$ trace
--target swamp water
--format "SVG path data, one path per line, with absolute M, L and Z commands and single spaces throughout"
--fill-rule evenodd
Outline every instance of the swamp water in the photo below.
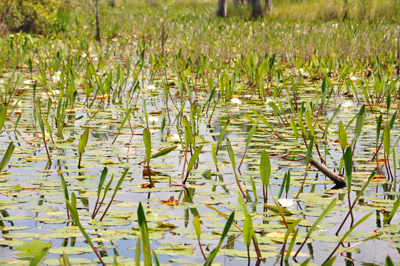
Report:
M 272 169 L 267 204 L 275 206 L 270 191 L 277 200 L 285 173 L 290 169 L 291 177 L 289 190 L 280 196 L 295 199 L 302 183 L 306 169 L 303 161 L 287 161 L 273 154 L 306 154 L 307 149 L 301 137 L 296 140 L 290 125 L 284 124 L 282 118 L 275 116 L 271 105 L 249 94 L 239 100 L 235 94 L 232 101 L 218 103 L 210 120 L 216 98 L 203 108 L 211 92 L 206 82 L 197 81 L 197 91 L 192 91 L 191 99 L 181 97 L 176 74 L 168 73 L 169 90 L 168 113 L 162 77 L 156 76 L 149 85 L 150 70 L 139 75 L 139 86 L 127 100 L 128 89 L 134 86 L 132 79 L 127 79 L 124 94 L 112 103 L 109 97 L 99 94 L 88 109 L 94 93 L 87 100 L 84 89 L 85 76 L 75 78 L 75 106 L 66 108 L 63 138 L 56 135 L 56 108 L 59 97 L 56 81 L 52 86 L 51 75 L 47 76 L 49 84 L 47 90 L 38 84 L 35 96 L 29 70 L 23 68 L 24 78 L 17 89 L 18 95 L 22 95 L 17 106 L 8 106 L 9 118 L 0 136 L 3 151 L 12 140 L 16 146 L 12 157 L 0 176 L 0 265 L 28 265 L 19 247 L 31 250 L 27 243 L 51 242 L 51 248 L 44 261 L 45 265 L 59 265 L 59 257 L 65 251 L 72 263 L 78 265 L 96 265 L 99 261 L 79 230 L 68 218 L 60 181 L 62 175 L 68 186 L 69 193 L 74 192 L 77 198 L 77 208 L 81 222 L 106 263 L 113 263 L 115 256 L 122 265 L 135 265 L 135 250 L 138 237 L 137 209 L 139 202 L 143 203 L 150 234 L 151 246 L 162 264 L 187 265 L 204 263 L 193 224 L 194 210 L 198 211 L 201 222 L 201 243 L 206 256 L 218 243 L 227 220 L 219 212 L 228 215 L 235 210 L 235 223 L 242 228 L 245 216 L 238 202 L 238 188 L 226 144 L 226 138 L 230 139 L 238 168 L 246 146 L 246 139 L 253 125 L 243 114 L 249 114 L 258 124 L 238 175 L 241 185 L 248 199 L 247 208 L 253 219 L 253 229 L 264 232 L 257 235 L 262 256 L 261 265 L 278 265 L 286 227 L 278 213 L 264 209 L 262 185 L 259 168 L 262 150 L 270 154 Z M 285 217 L 289 222 L 300 218 L 298 237 L 293 251 L 297 250 L 311 225 L 335 197 L 337 205 L 317 227 L 297 257 L 300 264 L 311 256 L 310 264 L 321 265 L 350 227 L 349 218 L 338 237 L 335 233 L 349 210 L 346 189 L 330 190 L 335 184 L 314 168 L 310 167 L 303 191 L 288 209 L 293 215 Z M 391 211 L 399 195 L 398 176 L 390 183 L 387 178 L 374 178 L 354 208 L 354 222 L 358 221 L 368 213 L 373 214 L 349 235 L 337 252 L 377 233 L 383 233 L 379 238 L 368 241 L 347 251 L 342 255 L 354 260 L 354 264 L 381 265 L 389 254 L 394 262 L 400 262 L 400 214 L 395 214 L 390 224 L 385 224 L 382 210 Z M 351 121 L 360 110 L 363 100 L 360 93 L 360 104 L 356 99 L 333 93 L 314 128 L 320 149 L 324 157 L 323 129 L 341 103 L 340 111 L 329 127 L 327 138 L 327 166 L 338 171 L 342 152 L 338 140 L 339 120 L 347 127 L 348 142 L 353 138 L 356 120 Z M 397 106 L 393 105 L 386 116 L 386 107 L 376 106 L 373 114 L 367 105 L 364 125 L 353 156 L 354 165 L 351 197 L 352 201 L 377 165 L 370 161 L 375 153 L 376 122 L 379 112 L 383 113 L 383 121 L 391 118 Z M 196 145 L 203 146 L 197 165 L 188 177 L 187 188 L 182 187 L 183 150 L 176 127 L 178 112 L 184 103 L 183 114 L 190 118 L 190 106 L 195 100 L 199 109 L 196 113 Z M 238 228 L 232 226 L 215 260 L 215 265 L 247 265 L 246 246 Z M 128 173 L 103 221 L 98 220 L 106 206 L 102 207 L 96 219 L 92 220 L 91 216 L 96 201 L 99 178 L 104 167 L 108 168 L 107 183 L 114 174 L 114 180 L 104 204 L 108 204 L 115 186 L 125 169 L 129 167 Z M 146 126 L 144 104 L 147 111 L 151 136 L 152 153 L 176 145 L 176 149 L 164 156 L 151 160 L 152 180 L 156 183 L 150 188 L 143 186 L 150 181 L 143 173 L 146 156 L 142 133 Z M 40 100 L 42 112 L 53 129 L 52 136 L 46 131 L 46 139 L 52 161 L 50 166 L 39 128 L 33 114 L 36 109 L 34 98 Z M 304 84 L 298 87 L 298 103 L 316 103 L 316 86 L 321 87 L 321 81 L 315 82 L 305 76 Z M 212 157 L 212 144 L 217 144 L 221 131 L 229 119 L 230 123 L 219 149 L 217 170 Z M 78 143 L 85 129 L 89 129 L 89 139 L 82 157 L 82 168 L 78 168 Z M 283 140 L 278 139 L 263 122 L 253 114 L 252 109 L 272 123 Z M 291 117 L 286 92 L 282 89 L 279 99 L 289 121 Z M 127 104 L 133 112 L 114 143 L 119 128 L 127 112 Z M 399 134 L 397 117 L 392 132 L 392 146 Z M 350 261 L 338 256 L 334 265 L 347 265 Z M 12 72 L 3 74 L 1 87 L 5 85 L 12 76 Z M 256 263 L 256 253 L 251 243 L 252 266 Z M 288 79 L 291 70 L 282 68 L 284 79 Z M 126 67 L 125 62 L 114 59 L 114 64 Z M 165 117 L 166 124 L 161 135 L 161 124 Z M 17 128 L 13 129 L 20 113 L 21 115 Z M 252 191 L 251 176 L 257 191 Z M 333 89 L 339 84 L 332 78 Z M 314 147 L 313 157 L 319 157 Z M 378 157 L 383 159 L 383 147 Z M 291 257 L 288 264 L 295 265 Z M 246 80 L 241 80 L 239 84 L 246 84 Z

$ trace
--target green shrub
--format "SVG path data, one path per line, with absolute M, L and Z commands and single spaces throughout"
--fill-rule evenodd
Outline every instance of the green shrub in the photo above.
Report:
M 42 34 L 47 33 L 52 30 L 57 21 L 59 10 L 65 10 L 65 6 L 68 5 L 68 1 L 58 0 L 0 0 L 0 23 L 8 29 L 8 31 L 15 32 L 32 32 Z

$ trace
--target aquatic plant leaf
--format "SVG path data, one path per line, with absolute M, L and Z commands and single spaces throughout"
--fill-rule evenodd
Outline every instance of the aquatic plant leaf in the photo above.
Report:
M 191 173 L 190 172 L 195 164 L 197 160 L 197 159 L 200 154 L 202 150 L 203 146 L 200 146 L 194 153 L 191 157 L 189 161 L 187 169 L 187 173 Z
M 2 172 L 4 168 L 7 164 L 11 158 L 14 151 L 15 146 L 13 142 L 14 141 L 11 141 L 5 153 L 4 154 L 2 159 L 0 163 L 0 173 Z
M 388 157 L 390 154 L 389 155 L 390 151 L 390 128 L 388 124 L 387 123 L 384 129 L 383 136 L 384 150 Z
M 326 262 L 325 261 L 324 266 L 332 266 L 333 264 L 336 260 L 337 256 L 335 256 L 333 257 Z
M 160 266 L 160 263 L 158 259 L 157 255 L 154 250 L 152 250 L 153 258 L 154 258 L 155 266 Z
M 253 125 L 253 126 L 249 132 L 248 135 L 246 142 L 246 148 L 248 147 L 250 143 L 254 133 L 256 129 L 256 125 Z
M 193 146 L 194 144 L 194 138 L 191 126 L 186 116 L 183 116 L 182 123 L 184 125 L 185 131 L 185 143 L 187 146 L 190 142 Z
M 255 111 L 253 109 L 251 110 L 262 122 L 263 120 L 264 124 L 266 124 L 271 131 L 274 131 L 274 129 L 272 125 L 263 117 Z
M 72 198 L 74 198 L 75 197 L 71 197 L 71 202 L 67 200 L 67 205 L 73 219 L 75 223 L 78 227 L 81 232 L 85 238 L 87 242 L 93 249 L 95 248 L 91 240 L 83 227 L 80 222 L 79 216 L 75 206 L 76 206 L 76 201 L 74 205 L 72 202 Z M 72 195 L 74 195 L 73 193 Z
M 366 215 L 362 218 L 348 230 L 340 240 L 339 243 L 343 243 L 347 236 L 359 225 L 368 219 L 373 213 L 372 212 Z
M 15 249 L 15 250 L 19 251 L 23 251 L 23 253 L 19 253 L 14 256 L 16 256 L 20 258 L 24 258 L 32 260 L 32 259 L 41 254 L 41 253 L 44 248 L 48 248 L 51 247 L 52 242 L 47 242 L 39 240 L 31 240 L 33 241 L 23 243 L 22 245 Z
M 63 251 L 62 260 L 61 266 L 71 266 L 69 259 L 66 253 L 64 252 Z
M 244 221 L 243 230 L 243 238 L 247 248 L 249 248 L 251 243 L 252 237 L 254 233 L 253 225 L 251 216 L 250 215 L 246 215 L 246 217 Z
M 224 126 L 219 135 L 219 137 L 216 147 L 216 154 L 218 154 L 219 147 L 222 142 L 224 138 L 225 133 L 228 128 L 230 124 L 230 120 L 228 119 Z
M 2 131 L 4 125 L 7 117 L 7 107 L 2 107 L 0 111 L 0 131 Z
M 314 143 L 314 138 L 312 138 L 314 137 L 310 138 L 310 143 L 309 141 L 308 149 L 306 155 L 305 164 L 306 168 L 308 168 L 311 158 L 312 154 L 312 151 Z
M 382 119 L 383 119 L 382 114 L 381 114 L 378 119 L 376 130 L 376 147 L 378 147 L 379 143 L 380 133 L 381 129 Z
M 288 226 L 285 220 L 285 216 L 283 212 L 283 210 L 280 205 L 276 200 L 272 193 L 272 192 L 271 190 L 271 194 L 275 204 L 277 208 L 280 215 L 281 215 L 282 219 L 285 223 L 285 226 L 288 227 Z
M 267 209 L 276 213 L 280 213 L 280 211 L 278 207 L 273 205 L 264 205 Z M 282 213 L 283 211 L 284 216 L 290 216 L 294 214 L 288 210 L 284 208 L 281 208 Z
M 234 152 L 229 139 L 226 139 L 228 154 L 232 164 L 233 169 L 236 173 L 235 161 L 235 157 Z
M 299 136 L 298 132 L 298 129 L 294 121 L 292 119 L 290 123 L 290 124 L 293 132 L 295 136 L 296 140 L 298 140 L 298 134 Z
M 394 266 L 394 264 L 392 260 L 389 255 L 386 257 L 385 264 L 385 266 Z
M 77 255 L 85 253 L 89 253 L 93 252 L 93 249 L 90 247 L 84 247 L 80 246 L 82 247 L 57 247 L 53 248 L 48 252 L 51 254 L 55 254 L 60 255 L 64 254 Z
M 198 215 L 195 215 L 193 219 L 193 225 L 195 229 L 196 233 L 198 239 L 200 239 L 201 234 L 201 230 L 200 219 Z
M 145 116 L 146 126 L 148 129 L 149 125 L 148 118 L 147 107 L 146 100 L 143 100 L 143 112 Z
M 260 172 L 261 180 L 265 187 L 268 188 L 269 184 L 269 181 L 271 173 L 271 165 L 269 157 L 265 150 L 263 150 L 261 156 L 260 167 Z
M 286 243 L 290 234 L 292 233 L 296 225 L 301 222 L 302 219 L 296 219 L 287 230 L 285 234 L 284 241 Z
M 390 222 L 396 213 L 400 205 L 400 197 L 399 195 L 395 203 L 394 204 L 388 220 L 390 221 L 388 222 Z
M 89 128 L 86 128 L 79 141 L 78 148 L 78 152 L 81 157 L 85 149 L 88 142 L 89 134 Z
M 242 195 L 242 194 L 238 192 L 237 194 L 238 202 L 245 216 L 250 216 L 250 215 L 248 211 Z
M 248 113 L 244 113 L 244 116 L 251 122 L 258 127 L 259 127 L 258 123 L 252 118 L 250 116 Z
M 360 110 L 358 114 L 355 129 L 355 139 L 357 139 L 360 135 L 362 130 L 363 124 L 364 126 L 365 114 L 365 105 L 363 105 Z
M 331 211 L 335 206 L 337 200 L 335 197 L 330 203 L 324 210 L 318 218 L 317 218 L 308 231 L 306 235 L 306 237 L 307 239 L 321 222 Z
M 284 260 L 287 261 L 288 261 L 291 254 L 291 252 L 295 243 L 296 243 L 296 239 L 299 231 L 297 228 L 294 233 L 292 237 L 291 241 L 285 255 Z M 294 228 L 294 226 L 292 230 L 289 229 L 293 227 L 291 226 L 288 230 L 287 232 L 292 232 L 292 231 Z M 297 219 L 300 220 L 302 219 Z M 286 235 L 285 236 L 286 238 Z M 286 240 L 285 241 L 286 243 Z
M 307 126 L 310 131 L 312 137 L 316 136 L 315 135 L 314 130 L 312 123 L 310 112 L 307 110 L 305 114 L 305 118 Z
M 250 174 L 250 179 L 253 193 L 254 195 L 255 201 L 256 203 L 258 198 L 257 193 L 257 189 L 253 178 Z
M 151 158 L 151 140 L 150 133 L 147 127 L 143 129 L 143 139 L 145 147 L 146 153 L 146 157 L 148 167 L 149 166 Z
M 126 114 L 118 130 L 115 138 L 113 142 L 113 145 L 114 143 L 118 137 L 121 131 L 126 123 L 130 117 L 132 113 L 132 108 L 129 108 L 129 109 Z
M 129 167 L 127 167 L 123 173 L 117 184 L 115 188 L 112 196 L 112 200 L 110 201 L 110 205 L 113 199 L 114 199 L 122 184 L 126 177 L 129 170 Z
M 235 211 L 234 213 L 233 211 L 226 223 L 220 239 L 219 243 L 215 249 L 211 252 L 206 261 L 204 265 L 204 266 L 208 266 L 211 265 L 219 250 L 220 249 L 225 238 L 228 233 L 231 226 L 234 220 Z
M 176 146 L 172 146 L 164 149 L 153 155 L 152 156 L 151 158 L 153 159 L 166 155 L 176 149 L 179 146 L 174 145 Z
M 162 119 L 160 130 L 162 136 L 163 134 L 163 132 L 165 128 L 166 122 L 166 117 L 163 117 L 163 121 Z
M 343 158 L 344 160 L 346 175 L 346 183 L 348 192 L 349 194 L 351 190 L 352 178 L 352 166 L 353 168 L 352 159 L 352 151 L 351 147 L 347 147 Z
M 214 144 L 212 144 L 212 149 L 211 151 L 213 160 L 215 165 L 219 164 L 218 163 L 218 161 L 216 153 L 216 148 Z
M 152 263 L 151 252 L 149 237 L 149 232 L 148 230 L 146 218 L 141 202 L 140 201 L 137 212 L 139 229 L 142 237 L 143 245 L 143 252 L 145 261 L 145 266 L 151 266 Z
M 135 253 L 135 266 L 140 266 L 140 262 L 141 250 L 141 239 L 139 236 L 137 239 Z
M 108 168 L 106 167 L 104 167 L 102 172 L 101 175 L 98 186 L 97 195 L 98 199 L 100 197 L 102 188 L 108 172 Z
M 341 120 L 339 123 L 339 140 L 342 151 L 343 149 L 344 151 L 347 145 L 347 134 L 343 124 Z
M 41 250 L 35 257 L 34 257 L 29 266 L 41 266 L 47 254 L 50 249 L 50 247 L 46 247 L 42 249 Z

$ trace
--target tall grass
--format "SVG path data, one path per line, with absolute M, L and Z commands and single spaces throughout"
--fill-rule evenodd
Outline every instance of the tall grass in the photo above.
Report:
M 392 56 L 397 47 L 397 21 L 400 8 L 395 0 L 370 0 L 363 10 L 362 15 L 360 10 L 361 0 L 349 0 L 348 19 L 342 21 L 344 14 L 343 1 L 334 0 L 330 1 L 315 0 L 305 1 L 277 1 L 273 10 L 262 19 L 254 21 L 250 20 L 246 13 L 232 9 L 231 15 L 227 18 L 217 18 L 215 14 L 215 3 L 206 1 L 198 3 L 183 1 L 177 1 L 172 4 L 149 5 L 141 1 L 117 1 L 117 7 L 112 9 L 106 6 L 102 6 L 102 26 L 119 25 L 117 36 L 128 35 L 134 40 L 152 40 L 150 52 L 161 53 L 163 44 L 161 40 L 163 29 L 169 37 L 165 44 L 166 53 L 176 53 L 180 51 L 186 57 L 190 56 L 197 58 L 205 54 L 212 54 L 220 56 L 223 60 L 236 58 L 255 51 L 260 55 L 276 53 L 279 60 L 289 62 L 297 58 L 308 60 L 314 55 L 318 57 L 330 56 L 340 58 L 347 57 L 355 61 L 373 58 L 376 54 Z M 94 35 L 93 27 L 85 26 L 92 30 Z M 253 45 L 244 45 L 250 41 Z M 87 7 L 80 9 L 87 12 Z M 91 21 L 80 21 L 85 24 Z M 248 7 L 241 7 L 244 11 Z

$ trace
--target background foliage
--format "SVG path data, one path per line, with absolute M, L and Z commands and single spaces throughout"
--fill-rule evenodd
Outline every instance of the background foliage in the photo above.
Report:
M 3 30 L 14 32 L 30 32 L 43 34 L 44 33 L 49 33 L 52 28 L 56 23 L 62 12 L 69 12 L 69 1 L 57 0 L 2 0 L 0 3 L 0 22 L 2 25 Z

